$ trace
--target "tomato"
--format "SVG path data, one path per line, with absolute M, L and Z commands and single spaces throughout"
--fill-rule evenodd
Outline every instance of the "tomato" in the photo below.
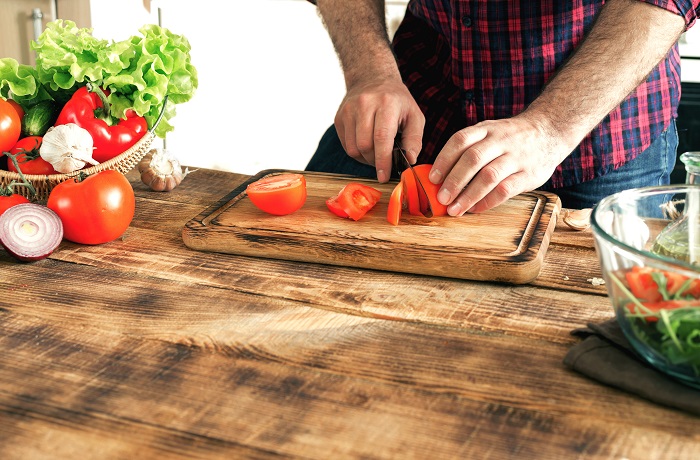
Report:
M 58 174 L 51 164 L 42 158 L 39 153 L 39 149 L 43 138 L 39 136 L 29 136 L 19 140 L 9 153 L 17 155 L 16 157 L 21 173 L 33 175 L 45 175 Z M 11 159 L 8 159 L 8 171 L 17 172 L 17 169 Z
M 14 106 L 4 99 L 0 98 L 0 155 L 1 155 L 10 150 L 15 145 L 19 138 L 21 133 L 21 119 L 17 111 Z
M 433 165 L 427 164 L 413 166 L 414 170 L 425 190 L 430 203 L 432 212 L 434 217 L 447 215 L 447 206 L 440 204 L 437 199 L 437 194 L 442 184 L 434 184 L 427 178 Z M 418 195 L 418 186 L 410 169 L 405 169 L 401 176 L 401 182 L 403 182 L 407 201 L 409 214 L 414 215 L 422 215 L 420 212 L 420 205 Z
M 381 191 L 367 185 L 355 182 L 351 182 L 341 189 L 336 198 L 341 209 L 346 213 L 348 217 L 356 221 L 363 217 L 368 211 L 374 207 L 381 197 Z
M 700 279 L 694 279 L 689 283 L 687 283 L 689 278 L 683 275 L 673 272 L 660 270 L 648 267 L 642 267 L 636 266 L 625 273 L 625 277 L 633 295 L 642 301 L 654 303 L 663 300 L 662 288 L 658 286 L 652 275 L 654 273 L 659 273 L 660 278 L 665 278 L 666 282 L 665 290 L 669 296 L 677 295 L 681 297 L 693 296 L 696 299 L 700 299 Z M 678 293 L 682 287 L 683 291 Z
M 394 189 L 391 194 L 388 206 L 387 215 L 387 220 L 390 224 L 394 225 L 398 225 L 403 211 L 404 197 L 404 182 L 399 182 Z
M 326 200 L 326 204 L 329 210 L 334 214 L 340 217 L 344 218 L 348 218 L 348 214 L 344 211 L 338 201 L 338 195 L 330 198 Z
M 117 171 L 107 170 L 92 175 L 81 181 L 69 180 L 60 183 L 54 187 L 50 193 L 47 206 L 60 216 L 64 229 L 64 236 L 67 240 L 82 244 L 100 244 L 114 240 L 124 233 L 132 221 L 135 210 L 135 196 L 131 185 L 124 175 Z
M 247 194 L 253 204 L 263 211 L 273 215 L 285 215 L 293 213 L 303 206 L 307 197 L 306 182 L 305 178 L 302 174 L 290 173 L 284 173 L 265 177 L 248 185 L 246 189 Z
M 11 105 L 12 105 L 15 110 L 17 113 L 21 121 L 25 114 L 25 112 L 21 105 L 15 101 L 11 99 L 8 99 L 7 102 Z
M 25 197 L 21 195 L 17 194 L 12 194 L 5 196 L 0 194 L 0 215 L 2 215 L 6 210 L 15 205 L 25 203 L 31 202 Z
M 662 300 L 663 296 L 652 276 L 655 269 L 647 267 L 642 267 L 636 266 L 625 273 L 625 277 L 632 293 L 638 300 L 649 302 L 656 302 Z

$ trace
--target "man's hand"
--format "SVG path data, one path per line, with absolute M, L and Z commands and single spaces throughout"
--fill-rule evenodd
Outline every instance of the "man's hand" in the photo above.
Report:
M 406 150 L 409 161 L 415 162 L 422 146 L 422 137 L 425 121 L 424 116 L 410 93 L 397 74 L 395 77 L 383 78 L 374 76 L 368 80 L 362 80 L 349 87 L 335 118 L 335 124 L 340 140 L 348 155 L 358 161 L 376 166 L 378 182 L 387 182 L 391 176 L 393 143 L 400 129 L 401 133 L 401 146 Z
M 417 104 L 402 80 L 387 34 L 385 20 L 385 6 L 383 0 L 317 0 L 317 5 L 338 55 L 343 69 L 347 91 L 334 121 L 341 143 L 349 155 L 359 161 L 376 166 L 378 180 L 383 183 L 389 180 L 391 173 L 393 143 L 398 131 L 402 133 L 401 142 L 411 161 L 415 161 L 421 149 L 425 119 Z
M 575 147 L 549 131 L 524 114 L 508 119 L 485 121 L 459 131 L 451 137 L 436 159 L 429 178 L 434 183 L 444 182 L 438 194 L 438 201 L 448 206 L 448 215 L 459 216 L 467 212 L 482 212 L 498 205 L 517 194 L 535 189 L 547 181 L 557 166 Z

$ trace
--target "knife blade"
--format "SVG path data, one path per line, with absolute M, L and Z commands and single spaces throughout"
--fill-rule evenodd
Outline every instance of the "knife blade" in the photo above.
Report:
M 410 163 L 403 149 L 395 139 L 394 146 L 394 156 L 397 151 L 401 158 L 411 172 L 416 182 L 417 186 L 419 206 L 419 210 L 423 216 L 429 218 L 433 216 L 433 214 L 427 193 L 423 185 L 411 164 Z

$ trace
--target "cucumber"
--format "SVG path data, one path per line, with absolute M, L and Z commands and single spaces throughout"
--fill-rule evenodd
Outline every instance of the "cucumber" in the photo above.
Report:
M 22 120 L 22 136 L 43 136 L 55 122 L 59 113 L 58 107 L 55 102 L 46 100 L 38 103 L 27 110 Z

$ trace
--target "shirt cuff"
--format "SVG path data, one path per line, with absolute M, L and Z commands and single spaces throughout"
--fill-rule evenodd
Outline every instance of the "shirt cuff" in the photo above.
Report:
M 686 25 L 686 29 L 692 27 L 700 14 L 700 0 L 639 0 L 646 3 L 654 5 L 674 13 L 684 18 Z

